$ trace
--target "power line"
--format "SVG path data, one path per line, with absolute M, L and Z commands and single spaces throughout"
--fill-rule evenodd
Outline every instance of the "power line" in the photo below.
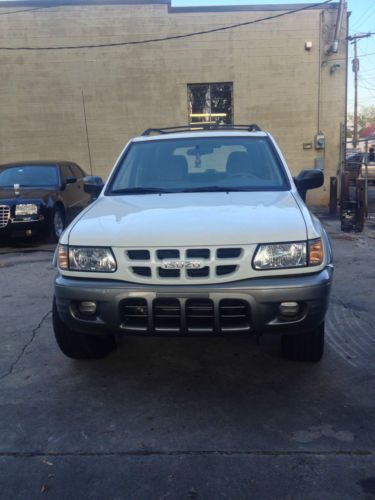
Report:
M 40 10 L 44 9 L 48 9 L 52 7 L 60 7 L 65 5 L 63 4 L 55 4 L 53 5 L 48 5 L 37 7 L 26 9 L 21 9 L 13 11 L 1 12 L 0 11 L 0 16 L 10 15 L 14 14 L 31 12 Z
M 363 33 L 357 33 L 353 35 L 349 35 L 345 38 L 349 41 L 355 40 L 355 39 L 368 37 L 372 35 L 375 35 L 375 32 L 367 32 Z
M 121 46 L 146 44 L 172 40 L 181 39 L 233 29 L 240 27 L 247 26 L 274 19 L 311 9 L 316 7 L 323 6 L 333 1 L 331 0 L 325 0 L 325 1 L 309 5 L 296 9 L 280 13 L 273 16 L 269 16 L 251 21 L 243 22 L 202 31 L 164 37 L 136 41 L 118 42 L 102 44 L 83 45 L 71 46 L 56 46 L 34 47 L 0 47 L 0 50 L 7 51 L 36 51 L 59 50 L 87 49 L 96 48 L 114 47 Z
M 364 79 L 361 75 L 359 79 L 362 85 L 359 85 L 363 88 L 369 91 L 372 96 L 374 97 L 373 93 L 372 95 L 371 92 L 374 91 L 375 93 L 375 88 L 370 86 L 373 84 L 371 83 L 373 82 L 369 82 L 365 77 Z
M 347 59 L 346 57 L 341 57 L 343 58 L 333 58 L 328 60 L 322 61 L 325 62 L 344 61 L 348 60 Z M 371 53 L 358 54 L 358 58 L 371 56 L 374 55 L 375 55 L 375 52 L 371 52 Z
M 373 10 L 375 7 L 374 3 L 373 5 L 370 5 L 366 11 L 362 13 L 362 14 L 354 24 L 353 28 L 354 27 L 359 27 L 363 20 L 365 19 L 369 19 L 374 14 L 375 10 Z M 373 11 L 370 13 L 371 9 Z
M 375 52 L 370 52 L 372 53 L 363 54 L 359 54 L 359 57 L 366 57 L 368 56 L 375 55 Z
M 374 94 L 371 92 L 375 92 L 375 88 L 370 88 L 366 86 L 360 84 L 359 87 L 369 92 L 372 97 L 375 97 L 375 94 Z

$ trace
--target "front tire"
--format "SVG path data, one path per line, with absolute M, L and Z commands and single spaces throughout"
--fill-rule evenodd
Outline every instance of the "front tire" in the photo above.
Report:
M 58 206 L 54 207 L 51 215 L 49 231 L 49 238 L 52 243 L 58 242 L 61 235 L 64 230 L 65 226 L 65 219 L 63 209 Z
M 284 358 L 294 361 L 311 362 L 319 362 L 323 356 L 324 350 L 324 339 L 325 327 L 323 321 L 319 326 L 310 332 L 292 335 L 283 335 L 282 340 L 282 350 Z
M 83 360 L 94 359 L 101 359 L 106 357 L 115 349 L 116 345 L 115 340 L 113 335 L 99 336 L 86 334 L 72 330 L 61 321 L 56 304 L 56 300 L 54 297 L 53 304 L 53 326 L 56 340 L 59 347 L 64 354 L 70 358 Z

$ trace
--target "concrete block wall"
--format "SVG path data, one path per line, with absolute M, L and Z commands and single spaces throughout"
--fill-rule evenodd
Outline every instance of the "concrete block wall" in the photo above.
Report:
M 127 141 L 147 128 L 188 123 L 187 83 L 233 82 L 234 118 L 235 123 L 257 123 L 272 133 L 278 142 L 294 175 L 303 168 L 313 167 L 315 158 L 324 157 L 326 186 L 308 195 L 311 204 L 324 204 L 328 203 L 328 178 L 336 173 L 339 159 L 339 125 L 345 118 L 346 71 L 345 21 L 341 31 L 339 53 L 327 55 L 326 51 L 333 39 L 337 10 L 330 7 L 305 11 L 236 29 L 177 40 L 130 46 L 51 51 L 0 51 L 0 163 L 31 159 L 68 159 L 78 162 L 86 171 L 90 170 L 82 96 L 84 94 L 93 173 L 106 177 Z M 83 45 L 147 39 L 205 30 L 279 14 L 281 10 L 186 10 L 170 9 L 167 2 L 116 3 L 73 4 L 0 16 L 0 47 Z M 303 149 L 303 143 L 313 143 L 317 131 L 322 131 L 326 138 L 326 150 L 320 151 Z M 0 6 L 0 13 L 17 10 L 5 4 Z M 305 51 L 305 41 L 312 41 L 312 50 Z M 332 75 L 331 68 L 336 63 L 341 65 Z

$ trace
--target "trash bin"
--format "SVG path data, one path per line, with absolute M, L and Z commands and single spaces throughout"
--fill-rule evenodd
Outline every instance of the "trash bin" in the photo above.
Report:
M 342 202 L 341 209 L 341 231 L 360 231 L 359 224 L 359 206 L 358 202 L 354 201 L 346 201 Z

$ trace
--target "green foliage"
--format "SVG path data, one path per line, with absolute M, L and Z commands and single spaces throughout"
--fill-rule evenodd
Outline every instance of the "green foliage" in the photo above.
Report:
M 375 124 L 375 105 L 370 106 L 362 107 L 358 114 L 358 125 L 359 129 L 361 129 L 369 125 Z M 353 114 L 349 114 L 348 117 L 348 121 L 353 122 L 354 118 Z

